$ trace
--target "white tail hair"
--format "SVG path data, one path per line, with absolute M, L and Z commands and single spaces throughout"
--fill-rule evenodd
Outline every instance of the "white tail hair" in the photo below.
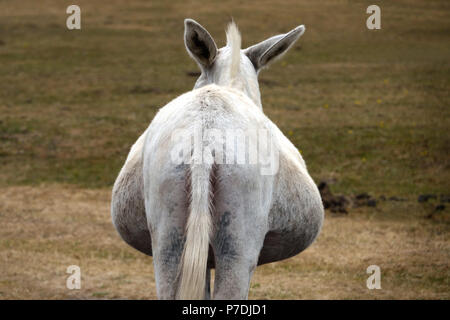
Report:
M 230 78 L 230 86 L 236 86 L 237 75 L 239 74 L 240 64 L 241 37 L 240 33 L 237 26 L 233 20 L 228 26 L 226 31 L 227 45 L 231 50 Z
M 210 178 L 212 169 L 212 164 L 194 164 L 194 161 L 190 169 L 191 195 L 189 214 L 186 226 L 186 239 L 179 269 L 180 283 L 177 293 L 177 298 L 185 300 L 189 299 L 196 300 L 205 298 L 205 291 L 208 253 L 212 226 L 211 217 L 211 207 L 212 191 Z

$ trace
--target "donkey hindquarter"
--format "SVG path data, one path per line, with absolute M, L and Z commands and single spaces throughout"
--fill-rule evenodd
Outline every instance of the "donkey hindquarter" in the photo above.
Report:
M 209 267 L 216 267 L 214 298 L 219 299 L 231 298 L 238 299 L 246 299 L 251 276 L 258 262 L 258 258 L 268 229 L 268 214 L 270 210 L 274 176 L 261 176 L 258 165 L 245 165 L 208 163 L 203 159 L 195 159 L 196 150 L 192 150 L 194 155 L 191 164 L 175 164 L 172 158 L 172 150 L 176 147 L 170 138 L 174 128 L 186 130 L 187 135 L 195 135 L 195 128 L 219 130 L 223 133 L 227 129 L 247 129 L 248 121 L 261 124 L 265 118 L 252 102 L 234 90 L 211 85 L 188 93 L 170 103 L 158 113 L 149 128 L 143 154 L 143 162 L 145 205 L 153 246 L 153 253 L 158 294 L 159 298 L 203 298 L 209 286 L 207 264 L 209 254 Z M 255 109 L 259 117 L 241 114 L 247 108 Z M 224 150 L 224 145 L 219 144 L 213 147 L 216 152 L 220 149 Z M 200 155 L 205 156 L 202 149 Z
M 207 268 L 204 278 L 205 297 L 209 299 L 209 268 L 216 268 L 214 299 L 243 299 L 247 297 L 250 279 L 256 265 L 278 261 L 294 256 L 309 246 L 319 233 L 323 219 L 323 208 L 319 192 L 306 170 L 303 160 L 296 149 L 271 121 L 249 103 L 258 119 L 250 119 L 253 123 L 266 122 L 279 143 L 279 171 L 273 176 L 262 176 L 257 165 L 237 165 L 217 164 L 210 167 L 207 173 L 211 181 L 202 192 L 214 195 L 207 201 L 212 201 L 211 220 L 212 228 Z M 194 122 L 203 117 L 197 110 L 206 107 L 200 103 L 184 107 L 185 113 L 176 106 L 187 95 L 199 95 L 207 91 L 231 92 L 226 89 L 215 86 L 209 86 L 184 95 L 171 102 L 164 111 L 160 112 L 147 130 L 134 145 L 114 185 L 112 203 L 113 222 L 120 236 L 131 246 L 148 255 L 153 255 L 155 268 L 158 298 L 163 299 L 175 299 L 180 285 L 178 274 L 185 241 L 185 233 L 190 204 L 192 175 L 190 166 L 186 164 L 174 165 L 167 147 L 170 137 L 167 119 L 171 118 Z M 219 119 L 224 117 L 213 113 L 209 109 L 209 119 Z M 245 116 L 237 114 L 231 123 L 237 124 Z M 148 145 L 145 151 L 146 165 L 143 170 L 144 142 Z M 204 127 L 217 126 L 213 123 L 205 123 Z M 246 109 L 242 104 L 236 111 Z M 144 196 L 144 179 L 146 183 Z

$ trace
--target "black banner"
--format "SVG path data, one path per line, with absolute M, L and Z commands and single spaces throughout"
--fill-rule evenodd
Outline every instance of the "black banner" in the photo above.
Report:
M 29 313 L 35 316 L 43 316 L 47 319 L 53 316 L 58 319 L 62 319 L 66 317 L 77 318 L 97 316 L 103 319 L 107 316 L 112 316 L 126 320 L 137 315 L 146 319 L 296 319 L 304 319 L 319 318 L 329 315 L 333 316 L 354 317 L 359 319 L 374 318 L 384 319 L 397 314 L 403 317 L 423 314 L 429 316 L 434 313 L 444 315 L 444 308 L 448 306 L 448 301 L 283 301 L 272 300 L 262 301 L 150 301 L 106 300 L 72 300 L 70 301 L 1 301 L 0 306 L 2 313 L 18 316 Z

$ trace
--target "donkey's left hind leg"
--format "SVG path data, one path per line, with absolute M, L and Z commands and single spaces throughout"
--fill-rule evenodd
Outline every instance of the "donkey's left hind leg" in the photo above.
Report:
M 178 271 L 184 244 L 184 234 L 182 229 L 175 226 L 161 226 L 154 232 L 152 232 L 153 252 L 153 260 L 157 293 L 158 298 L 172 300 L 176 299 L 176 296 L 178 284 Z
M 153 261 L 154 265 L 157 294 L 159 299 L 176 299 L 176 296 L 179 282 L 178 275 L 181 258 L 185 242 L 185 227 L 189 205 L 185 187 L 184 172 L 179 173 L 179 169 L 175 169 L 172 176 L 162 182 L 157 190 L 150 190 L 150 195 L 147 200 L 146 204 L 147 218 L 151 232 L 153 251 Z

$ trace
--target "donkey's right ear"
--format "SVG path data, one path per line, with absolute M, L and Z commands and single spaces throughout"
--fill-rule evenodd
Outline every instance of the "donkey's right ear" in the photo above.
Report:
M 254 67 L 257 72 L 274 61 L 281 57 L 300 37 L 304 33 L 305 29 L 304 25 L 300 25 L 286 34 L 281 34 L 270 38 L 257 44 L 250 47 L 244 50 L 244 52 L 250 60 L 254 66 Z
M 190 56 L 198 63 L 201 68 L 203 67 L 207 68 L 213 63 L 216 57 L 218 50 L 216 44 L 211 36 L 205 28 L 195 21 L 191 19 L 185 19 L 184 23 L 185 25 L 185 30 L 184 39 L 186 48 Z

